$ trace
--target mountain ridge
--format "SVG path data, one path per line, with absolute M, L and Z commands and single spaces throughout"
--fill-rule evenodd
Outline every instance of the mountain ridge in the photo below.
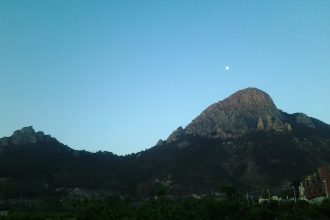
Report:
M 12 136 L 0 138 L 0 197 L 8 196 L 8 185 L 12 186 L 11 197 L 17 197 L 20 191 L 27 196 L 70 194 L 73 189 L 80 188 L 91 190 L 102 190 L 140 196 L 149 196 L 155 194 L 155 186 L 164 183 L 172 195 L 184 195 L 195 193 L 215 192 L 221 183 L 227 182 L 241 189 L 258 189 L 264 187 L 285 189 L 294 182 L 313 172 L 317 168 L 330 162 L 330 125 L 301 113 L 288 114 L 278 109 L 268 94 L 256 88 L 249 88 L 237 92 L 225 99 L 214 104 L 207 108 L 188 125 L 184 128 L 180 127 L 172 133 L 166 141 L 159 141 L 157 145 L 143 151 L 123 156 L 118 156 L 108 152 L 98 152 L 94 153 L 74 150 L 59 142 L 54 138 L 41 132 L 35 132 L 32 127 L 26 127 L 14 132 Z
M 302 113 L 298 113 L 288 114 L 277 108 L 272 99 L 266 92 L 256 88 L 250 87 L 239 91 L 220 101 L 209 106 L 198 116 L 184 128 L 180 127 L 176 130 L 172 132 L 167 141 L 175 140 L 184 134 L 207 136 L 212 137 L 231 138 L 240 137 L 246 133 L 258 130 L 267 130 L 290 131 L 299 124 L 304 125 L 308 127 L 315 128 L 316 126 L 313 119 Z
M 42 141 L 48 142 L 52 140 L 58 141 L 57 140 L 49 135 L 45 135 L 44 132 L 40 131 L 36 132 L 35 131 L 32 126 L 26 126 L 28 127 L 23 127 L 22 129 L 14 131 L 12 135 L 10 137 L 6 137 L 0 138 L 0 146 L 7 146 L 11 144 L 15 145 L 36 144 L 39 142 L 44 142 Z

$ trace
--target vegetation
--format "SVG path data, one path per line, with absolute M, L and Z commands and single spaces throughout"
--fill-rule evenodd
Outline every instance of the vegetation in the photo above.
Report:
M 175 219 L 330 219 L 330 200 L 326 200 L 319 204 L 311 204 L 305 201 L 272 201 L 259 204 L 255 201 L 260 195 L 269 199 L 271 193 L 283 197 L 293 197 L 293 190 L 306 175 L 313 173 L 315 169 L 330 161 L 330 139 L 329 132 L 315 134 L 302 128 L 288 132 L 258 131 L 237 139 L 212 138 L 186 135 L 183 139 L 168 143 L 164 142 L 143 152 L 124 156 L 119 156 L 106 152 L 93 153 L 73 150 L 53 139 L 39 142 L 34 144 L 0 146 L 0 219 L 77 219 Z M 204 194 L 213 196 L 196 196 Z M 240 191 L 249 192 L 244 195 Z
M 55 139 L 50 137 L 31 143 L 14 144 L 8 140 L 16 140 L 18 135 L 5 139 L 0 139 L 6 144 L 0 145 L 0 200 L 25 198 L 30 199 L 69 195 L 77 188 L 92 191 L 117 193 L 123 195 L 149 197 L 154 194 L 155 184 L 162 182 L 169 186 L 168 193 L 172 195 L 179 196 L 216 192 L 220 183 L 228 182 L 243 191 L 253 191 L 265 189 L 283 190 L 291 183 L 299 182 L 312 173 L 318 168 L 330 162 L 330 129 L 327 125 L 324 129 L 316 129 L 297 127 L 290 132 L 262 131 L 251 132 L 240 138 L 226 139 L 187 135 L 182 136 L 180 140 L 169 142 L 161 142 L 156 146 L 141 152 L 124 156 L 118 156 L 108 152 L 92 152 L 74 150 L 62 144 Z M 21 140 L 28 140 L 38 136 L 31 127 L 30 133 L 22 134 Z
M 32 219 L 69 219 L 84 220 L 113 219 L 139 219 L 143 220 L 166 219 L 197 219 L 213 220 L 220 219 L 318 219 L 330 219 L 330 200 L 325 200 L 318 204 L 311 204 L 305 201 L 284 201 L 280 202 L 276 201 L 265 202 L 260 204 L 256 203 L 253 205 L 243 200 L 243 197 L 227 197 L 223 199 L 207 197 L 201 199 L 187 198 L 183 198 L 175 199 L 164 196 L 152 199 L 134 200 L 113 195 L 102 199 L 62 200 L 51 199 L 35 201 L 29 205 L 16 204 L 6 205 L 9 210 L 8 215 L 4 216 L 0 216 L 0 220 L 21 219 L 27 220 Z

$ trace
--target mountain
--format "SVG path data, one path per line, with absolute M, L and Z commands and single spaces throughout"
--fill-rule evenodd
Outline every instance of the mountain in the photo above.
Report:
M 78 151 L 70 148 L 49 135 L 46 135 L 42 132 L 35 132 L 32 127 L 25 127 L 20 130 L 14 132 L 12 136 L 6 137 L 0 139 L 0 198 L 17 198 L 23 195 L 24 197 L 31 198 L 49 195 L 58 195 L 70 193 L 77 188 L 81 188 L 91 190 L 104 190 L 115 189 L 112 191 L 128 191 L 127 188 L 133 188 L 124 183 L 129 182 L 121 173 L 125 166 L 122 164 L 123 158 L 108 152 L 100 152 L 92 153 L 85 151 Z
M 49 135 L 45 135 L 42 131 L 36 132 L 34 130 L 32 126 L 28 127 L 25 127 L 20 130 L 15 131 L 11 137 L 5 137 L 0 139 L 0 146 L 3 147 L 11 145 L 17 146 L 30 144 L 32 145 L 36 145 L 43 142 L 47 143 L 50 142 L 57 142 L 57 140 L 53 138 Z
M 166 141 L 159 141 L 157 146 L 149 150 L 141 160 L 148 160 L 157 165 L 154 176 L 166 178 L 167 173 L 171 173 L 172 182 L 177 184 L 174 189 L 180 188 L 190 192 L 216 190 L 221 183 L 229 182 L 242 189 L 259 190 L 263 188 L 283 189 L 294 182 L 301 180 L 304 176 L 310 174 L 318 167 L 330 162 L 330 125 L 301 113 L 289 114 L 278 109 L 268 94 L 256 88 L 248 88 L 239 91 L 225 99 L 206 108 L 203 112 L 184 128 L 180 127 L 171 134 Z
M 289 114 L 278 109 L 268 94 L 256 88 L 248 88 L 237 92 L 225 99 L 206 108 L 203 112 L 184 128 L 180 127 L 171 134 L 167 140 L 158 142 L 156 146 L 141 152 L 124 156 L 118 156 L 108 152 L 98 152 L 94 153 L 74 150 L 59 142 L 54 138 L 41 132 L 35 132 L 32 127 L 26 127 L 13 133 L 11 137 L 0 138 L 0 198 L 31 197 L 50 195 L 70 195 L 78 190 L 116 193 L 145 196 L 154 195 L 159 185 L 165 185 L 171 195 L 185 195 L 195 193 L 205 193 L 217 191 L 220 185 L 229 183 L 243 190 L 257 190 L 269 188 L 273 190 L 284 190 L 321 166 L 330 162 L 330 125 L 301 113 Z
M 178 137 L 184 134 L 212 137 L 219 137 L 224 139 L 241 137 L 247 133 L 259 130 L 274 131 L 291 131 L 293 127 L 299 127 L 301 126 L 313 128 L 326 126 L 325 124 L 306 115 L 301 113 L 290 115 L 285 113 L 278 109 L 269 95 L 261 90 L 254 88 L 249 88 L 239 91 L 224 100 L 210 106 L 205 110 L 186 127 L 185 129 L 179 128 L 169 137 L 169 141 L 174 140 Z

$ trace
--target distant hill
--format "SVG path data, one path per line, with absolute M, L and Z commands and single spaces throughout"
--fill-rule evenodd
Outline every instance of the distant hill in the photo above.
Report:
M 92 191 L 114 192 L 145 196 L 153 194 L 159 184 L 166 186 L 170 194 L 183 195 L 194 193 L 205 193 L 217 191 L 220 185 L 225 183 L 234 185 L 243 190 L 253 190 L 265 188 L 278 189 L 285 189 L 322 165 L 330 163 L 330 129 L 329 125 L 302 113 L 288 114 L 278 109 L 268 94 L 256 88 L 248 88 L 237 92 L 226 99 L 210 106 L 205 110 L 187 126 L 178 128 L 164 141 L 160 140 L 157 145 L 149 149 L 138 153 L 125 156 L 118 156 L 108 152 L 91 153 L 84 151 L 76 151 L 60 143 L 55 139 L 41 132 L 35 132 L 31 126 L 14 132 L 13 136 L 0 139 L 0 197 L 5 198 L 22 196 L 27 197 L 48 195 L 71 194 L 76 188 Z
M 11 137 L 7 137 L 0 139 L 0 182 L 1 192 L 3 197 L 17 197 L 21 194 L 26 197 L 31 197 L 52 194 L 64 194 L 78 187 L 86 189 L 94 189 L 103 190 L 114 189 L 117 191 L 126 191 L 126 186 L 121 182 L 117 182 L 121 179 L 122 173 L 122 164 L 123 158 L 107 152 L 102 152 L 92 153 L 85 151 L 76 151 L 62 144 L 55 139 L 48 135 L 44 135 L 43 132 L 35 132 L 32 127 L 26 127 L 15 132 Z

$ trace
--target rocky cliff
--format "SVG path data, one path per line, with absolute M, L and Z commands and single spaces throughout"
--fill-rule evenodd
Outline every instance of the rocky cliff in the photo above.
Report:
M 22 145 L 31 144 L 35 145 L 39 142 L 49 141 L 52 139 L 53 139 L 50 135 L 46 135 L 41 131 L 35 132 L 35 131 L 32 126 L 28 126 L 30 127 L 24 127 L 20 130 L 15 131 L 12 136 L 8 137 L 0 138 L 0 146 L 18 145 Z
M 247 88 L 237 92 L 225 99 L 208 107 L 184 129 L 180 127 L 169 136 L 168 141 L 176 140 L 185 134 L 211 137 L 230 138 L 237 138 L 254 131 L 261 130 L 286 131 L 291 131 L 295 126 L 300 125 L 306 126 L 311 128 L 315 128 L 314 120 L 303 114 L 299 113 L 291 115 L 285 113 L 278 109 L 269 95 L 263 91 L 256 88 Z

